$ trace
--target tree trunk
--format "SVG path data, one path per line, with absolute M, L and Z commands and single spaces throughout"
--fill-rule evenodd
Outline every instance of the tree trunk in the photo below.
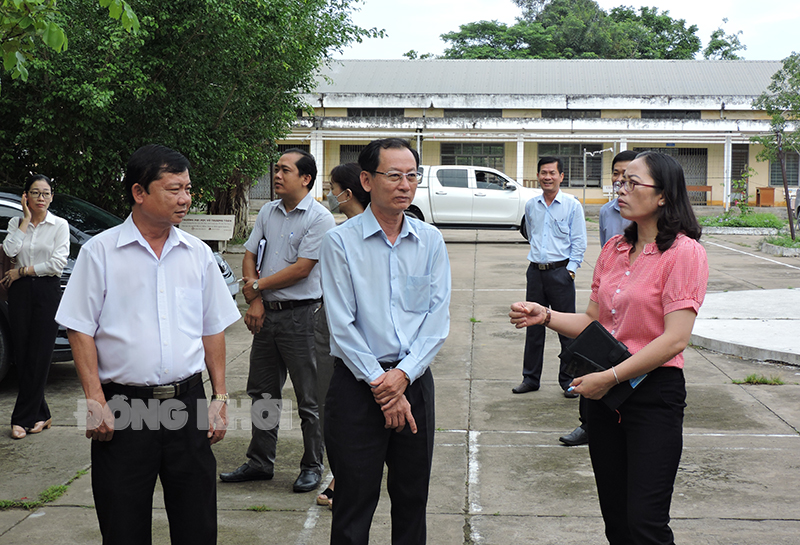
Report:
M 252 182 L 250 178 L 242 175 L 239 170 L 235 170 L 226 180 L 223 186 L 214 190 L 215 200 L 208 205 L 208 214 L 235 215 L 234 238 L 243 239 L 249 235 L 248 220 L 248 192 Z

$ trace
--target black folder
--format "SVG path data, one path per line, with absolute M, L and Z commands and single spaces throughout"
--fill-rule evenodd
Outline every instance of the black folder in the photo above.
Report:
M 579 377 L 587 374 L 606 370 L 622 362 L 631 356 L 626 345 L 615 338 L 597 321 L 593 321 L 561 353 L 559 357 L 564 365 L 565 372 L 574 377 Z M 631 380 L 615 385 L 601 400 L 614 411 L 633 393 L 634 389 L 646 376 L 646 374 Z

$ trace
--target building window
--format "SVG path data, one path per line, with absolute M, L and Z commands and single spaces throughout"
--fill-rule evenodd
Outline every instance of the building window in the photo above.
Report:
M 493 168 L 502 171 L 504 167 L 504 156 L 505 152 L 503 143 L 441 143 L 441 165 L 450 165 L 480 166 Z
M 567 187 L 584 187 L 584 151 L 586 158 L 585 166 L 586 187 L 600 187 L 602 176 L 602 154 L 589 155 L 593 152 L 601 151 L 602 147 L 598 144 L 538 144 L 539 158 L 546 156 L 560 157 L 564 164 L 564 182 Z
M 347 108 L 347 114 L 349 118 L 357 117 L 374 118 L 400 118 L 404 117 L 404 108 Z
M 800 177 L 800 154 L 796 153 L 785 153 L 785 162 L 787 182 L 789 187 L 798 187 L 798 181 Z M 776 160 L 770 162 L 769 181 L 770 186 L 774 186 L 783 187 L 783 180 L 780 162 Z
M 502 109 L 444 109 L 444 118 L 468 118 L 489 117 L 502 118 Z
M 340 156 L 339 160 L 340 164 L 352 162 L 358 162 L 358 157 L 363 149 L 367 146 L 365 145 L 340 145 Z
M 549 119 L 599 119 L 601 116 L 601 110 L 559 109 L 542 109 L 542 118 Z
M 701 119 L 701 112 L 698 110 L 641 110 L 641 119 L 657 119 L 680 120 L 697 120 Z

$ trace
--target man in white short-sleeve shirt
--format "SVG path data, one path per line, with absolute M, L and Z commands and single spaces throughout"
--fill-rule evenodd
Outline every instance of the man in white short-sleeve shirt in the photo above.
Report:
M 176 228 L 189 209 L 191 184 L 188 160 L 177 151 L 151 144 L 136 151 L 129 160 L 123 185 L 133 210 L 124 223 L 97 235 L 82 248 L 55 319 L 67 328 L 75 363 L 88 405 L 86 437 L 91 438 L 92 489 L 104 543 L 149 543 L 151 539 L 152 501 L 157 477 L 161 479 L 171 536 L 180 536 L 179 542 L 216 544 L 216 462 L 210 446 L 224 438 L 226 425 L 225 346 L 224 329 L 241 317 L 209 248 L 200 240 Z M 207 369 L 214 396 L 207 410 L 202 374 Z

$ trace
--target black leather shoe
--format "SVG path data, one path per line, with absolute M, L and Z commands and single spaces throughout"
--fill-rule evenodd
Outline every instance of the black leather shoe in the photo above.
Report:
M 564 391 L 564 397 L 570 399 L 579 398 L 580 394 L 574 392 L 571 392 L 566 389 Z
M 512 388 L 512 393 L 516 394 L 520 394 L 539 390 L 539 386 L 534 386 L 527 383 L 523 381 L 521 384 L 514 388 Z
M 580 426 L 567 435 L 560 437 L 559 440 L 560 441 L 567 446 L 574 446 L 583 445 L 588 443 L 588 432 Z
M 273 473 L 260 471 L 252 468 L 248 463 L 244 463 L 234 471 L 226 473 L 220 473 L 219 477 L 222 482 L 243 482 L 257 480 L 271 480 L 273 477 Z
M 321 474 L 311 470 L 302 470 L 300 474 L 293 485 L 293 491 L 298 493 L 303 492 L 308 492 L 317 489 L 321 481 Z

